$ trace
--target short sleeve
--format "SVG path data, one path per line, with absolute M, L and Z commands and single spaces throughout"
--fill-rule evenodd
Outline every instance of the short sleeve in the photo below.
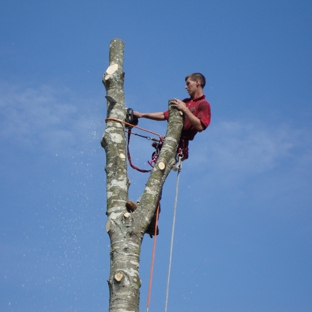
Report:
M 209 126 L 211 119 L 211 111 L 210 104 L 206 101 L 205 101 L 201 103 L 200 104 L 198 108 L 198 115 L 197 117 L 199 118 L 205 129 Z
M 164 114 L 165 120 L 168 120 L 169 118 L 169 110 L 165 111 Z

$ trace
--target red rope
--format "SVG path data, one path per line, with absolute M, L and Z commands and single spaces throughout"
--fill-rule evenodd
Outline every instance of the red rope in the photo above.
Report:
M 105 122 L 110 121 L 114 121 L 122 123 L 129 126 L 130 128 L 128 132 L 128 137 L 127 150 L 128 160 L 131 167 L 136 170 L 140 172 L 145 173 L 149 172 L 152 170 L 141 169 L 134 165 L 131 158 L 129 146 L 131 134 L 131 128 L 134 127 L 142 131 L 144 131 L 159 137 L 159 141 L 162 142 L 163 142 L 164 138 L 159 134 L 150 130 L 143 128 L 140 127 L 136 125 L 131 124 L 119 119 L 115 118 L 107 118 L 106 117 Z M 153 153 L 152 160 L 147 162 L 153 167 L 156 162 L 158 157 L 158 153 Z
M 128 131 L 128 137 L 127 152 L 128 160 L 131 167 L 136 170 L 140 172 L 145 173 L 149 172 L 152 170 L 141 169 L 136 166 L 132 163 L 132 159 L 131 158 L 129 146 L 131 134 L 131 131 Z
M 138 129 L 152 134 L 159 137 L 160 139 L 163 138 L 160 134 L 157 133 L 147 129 L 139 127 L 139 126 L 131 124 L 119 119 L 115 118 L 107 118 L 106 117 L 105 122 L 110 121 L 114 121 L 122 123 L 131 127 L 134 127 Z

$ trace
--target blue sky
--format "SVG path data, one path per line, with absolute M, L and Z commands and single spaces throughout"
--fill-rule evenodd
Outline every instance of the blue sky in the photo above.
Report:
M 229 311 L 312 311 L 311 228 L 312 141 L 311 137 L 312 9 L 311 1 L 72 1 L 12 1 L 0 3 L 1 36 L 0 41 L 0 103 L 1 207 L 0 311 L 107 311 L 108 305 L 109 241 L 105 228 L 106 218 L 105 154 L 100 145 L 106 111 L 105 90 L 100 80 L 108 65 L 109 42 L 114 38 L 121 38 L 125 43 L 125 84 L 126 106 L 141 111 L 161 111 L 166 109 L 168 98 L 185 98 L 184 78 L 187 74 L 200 71 L 208 78 L 205 93 L 212 107 L 212 123 L 206 131 L 199 134 L 190 145 L 190 157 L 182 166 L 169 299 L 169 312 L 198 311 L 224 312 Z M 172 173 L 167 180 L 163 194 L 152 297 L 150 312 L 162 311 L 164 307 L 176 174 Z M 145 311 L 152 241 L 147 235 L 143 242 L 141 258 L 141 310 Z M 131 147 L 133 161 L 144 168 L 152 151 L 149 141 L 133 138 Z M 130 197 L 137 200 L 143 189 L 147 176 L 129 169 L 131 181 Z M 167 124 L 141 120 L 140 125 L 164 134 Z

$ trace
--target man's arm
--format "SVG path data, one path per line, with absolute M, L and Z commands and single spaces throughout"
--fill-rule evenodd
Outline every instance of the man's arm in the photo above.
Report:
M 163 112 L 146 113 L 142 113 L 135 111 L 133 112 L 134 116 L 135 116 L 139 118 L 145 118 L 153 120 L 160 121 L 165 120 L 165 117 Z
M 197 131 L 200 132 L 204 130 L 204 128 L 199 118 L 198 118 L 191 112 L 183 101 L 176 99 L 174 99 L 170 101 L 170 103 L 172 107 L 176 107 L 179 111 L 181 111 L 190 122 Z

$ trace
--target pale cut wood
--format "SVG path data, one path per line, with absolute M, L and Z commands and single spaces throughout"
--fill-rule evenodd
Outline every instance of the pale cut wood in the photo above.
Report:
M 158 166 L 160 170 L 164 170 L 166 166 L 164 162 L 159 162 Z
M 110 220 L 108 219 L 106 223 L 106 231 L 109 232 L 110 228 Z
M 115 274 L 115 279 L 118 283 L 119 282 L 122 280 L 123 277 L 123 274 L 120 272 L 119 272 Z
M 118 64 L 113 64 L 111 65 L 110 65 L 107 69 L 105 73 L 105 80 L 108 80 L 112 74 L 116 71 L 117 71 L 118 67 Z
M 129 218 L 131 215 L 132 214 L 128 212 L 127 211 L 124 215 L 125 218 Z

